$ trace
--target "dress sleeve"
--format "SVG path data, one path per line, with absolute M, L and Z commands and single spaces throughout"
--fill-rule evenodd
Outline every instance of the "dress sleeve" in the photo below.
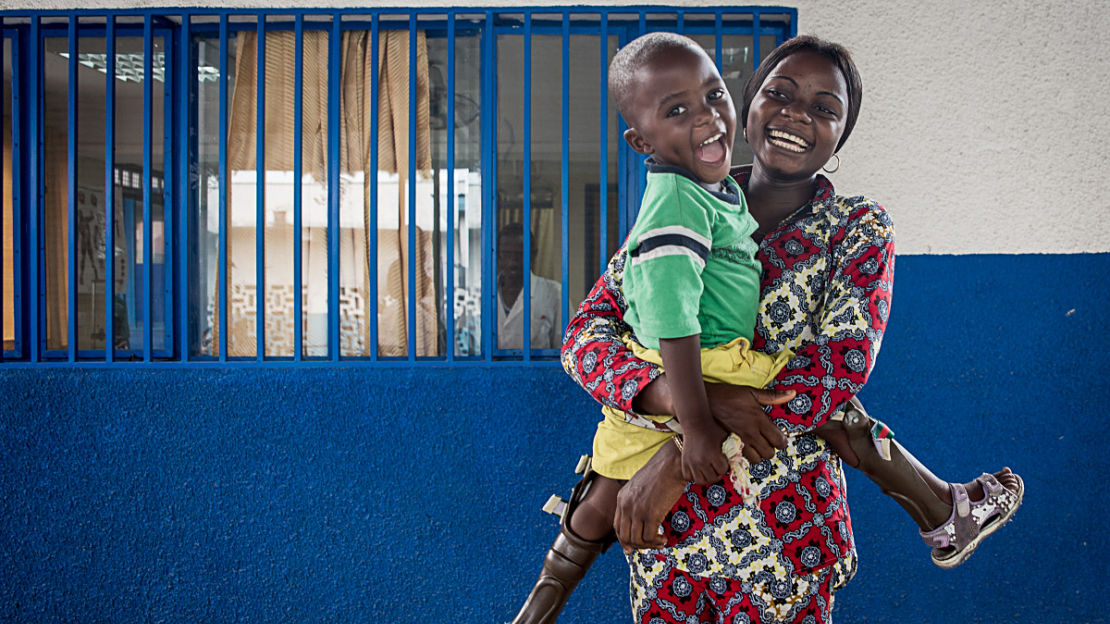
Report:
M 894 265 L 894 230 L 889 216 L 879 205 L 864 201 L 852 213 L 847 226 L 830 241 L 832 266 L 829 270 L 822 313 L 815 320 L 815 336 L 803 344 L 777 377 L 772 387 L 781 390 L 795 390 L 798 394 L 787 404 L 770 408 L 769 414 L 779 428 L 789 433 L 799 433 L 818 427 L 864 386 L 879 350 L 890 308 Z
M 661 374 L 661 368 L 637 358 L 623 342 L 622 335 L 632 330 L 624 320 L 627 304 L 621 292 L 625 255 L 623 246 L 611 259 L 604 274 L 600 277 L 569 323 L 564 336 L 561 354 L 563 367 L 571 378 L 602 404 L 632 414 L 631 403 L 641 390 Z

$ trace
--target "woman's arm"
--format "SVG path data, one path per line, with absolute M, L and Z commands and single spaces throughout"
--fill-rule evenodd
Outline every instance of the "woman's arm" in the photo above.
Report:
M 561 356 L 563 367 L 571 377 L 597 400 L 606 405 L 628 413 L 671 414 L 672 410 L 638 412 L 638 408 L 646 407 L 634 403 L 644 389 L 661 375 L 661 369 L 654 364 L 638 359 L 623 342 L 622 335 L 632 330 L 623 320 L 627 306 L 620 289 L 624 268 L 624 251 L 622 247 L 611 259 L 606 270 L 598 280 L 569 323 L 564 336 Z M 670 407 L 663 404 L 655 404 L 650 407 Z M 652 422 L 644 418 L 643 426 Z
M 779 374 L 771 387 L 780 390 L 794 390 L 797 394 L 793 399 L 770 410 L 770 415 L 778 427 L 789 433 L 809 431 L 826 422 L 829 416 L 862 388 L 867 379 L 879 349 L 889 313 L 894 264 L 894 235 L 891 220 L 882 208 L 870 201 L 859 199 L 851 211 L 847 226 L 833 236 L 829 262 L 833 263 L 825 285 L 823 308 L 814 327 L 815 335 L 797 350 L 796 355 Z M 775 269 L 765 262 L 765 271 Z

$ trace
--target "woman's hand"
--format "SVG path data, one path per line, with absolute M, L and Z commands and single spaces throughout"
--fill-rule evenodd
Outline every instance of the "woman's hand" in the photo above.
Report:
M 681 455 L 675 444 L 667 443 L 623 486 L 618 494 L 614 525 L 617 536 L 626 552 L 635 549 L 664 547 L 667 542 L 657 530 L 686 487 L 687 482 L 682 477 Z M 705 384 L 712 415 L 725 429 L 739 435 L 744 443 L 743 454 L 752 463 L 774 456 L 775 448 L 785 448 L 785 436 L 773 424 L 761 407 L 788 402 L 795 394 L 794 390 L 785 392 L 725 384 Z M 644 389 L 650 391 L 643 396 L 645 408 L 656 408 L 652 413 L 665 413 L 670 404 L 667 383 L 663 374 Z
M 626 553 L 634 549 L 665 547 L 666 538 L 657 531 L 667 514 L 684 491 L 687 483 L 681 476 L 681 456 L 676 446 L 668 441 L 623 487 L 618 494 L 614 525 L 617 536 Z
M 788 402 L 797 394 L 792 390 L 786 392 L 725 384 L 706 383 L 705 386 L 712 416 L 724 429 L 739 436 L 743 444 L 742 452 L 745 458 L 753 464 L 773 457 L 777 449 L 785 448 L 786 444 L 785 436 L 771 421 L 762 408 L 766 405 L 776 405 Z

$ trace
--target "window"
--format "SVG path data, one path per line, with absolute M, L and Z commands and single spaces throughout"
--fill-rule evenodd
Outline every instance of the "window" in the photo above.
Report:
M 737 95 L 760 58 L 793 33 L 795 14 L 791 9 L 574 9 L 307 11 L 81 11 L 2 14 L 3 208 L 0 219 L 3 292 L 0 301 L 4 359 L 17 361 L 356 362 L 441 362 L 542 361 L 556 358 L 564 325 L 634 220 L 642 185 L 642 160 L 619 139 L 623 126 L 605 92 L 605 67 L 619 45 L 649 30 L 673 30 L 695 37 L 717 60 L 729 86 Z M 738 160 L 749 155 L 739 138 Z

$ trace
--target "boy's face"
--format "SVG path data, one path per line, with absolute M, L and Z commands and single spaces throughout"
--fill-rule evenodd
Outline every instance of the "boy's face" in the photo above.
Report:
M 716 185 L 728 175 L 731 164 L 732 148 L 736 125 L 736 115 L 732 100 L 714 64 L 704 52 L 687 48 L 677 48 L 667 54 L 661 54 L 637 71 L 635 90 L 630 101 L 628 121 L 631 127 L 625 133 L 626 140 L 639 154 L 652 154 L 659 163 L 680 167 L 694 174 L 705 185 Z

